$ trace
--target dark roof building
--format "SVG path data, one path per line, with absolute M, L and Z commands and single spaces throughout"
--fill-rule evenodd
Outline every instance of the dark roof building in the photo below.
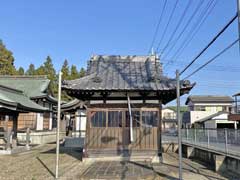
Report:
M 132 148 L 130 150 L 144 150 L 149 155 L 149 149 L 161 157 L 161 143 L 156 136 L 161 136 L 161 110 L 162 104 L 165 104 L 176 98 L 176 80 L 168 78 L 162 74 L 162 66 L 157 56 L 153 55 L 145 56 L 107 56 L 98 55 L 92 56 L 88 63 L 87 74 L 85 77 L 64 82 L 62 87 L 69 95 L 86 102 L 87 117 L 86 134 L 88 134 L 85 147 L 89 156 L 97 151 L 101 152 L 101 149 L 119 150 L 118 154 L 124 153 L 124 149 Z M 181 81 L 181 95 L 189 92 L 193 86 L 189 81 Z M 140 127 L 150 129 L 143 133 L 140 133 Z M 133 127 L 138 130 L 133 134 Z

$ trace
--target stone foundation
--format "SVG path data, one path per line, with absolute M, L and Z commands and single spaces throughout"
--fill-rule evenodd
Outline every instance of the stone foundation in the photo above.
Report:
M 44 132 L 41 131 L 37 132 L 31 132 L 30 135 L 30 144 L 44 144 L 56 142 L 56 132 L 54 131 L 50 131 Z M 17 137 L 19 141 L 24 141 L 22 142 L 26 141 L 26 133 L 17 133 Z M 60 139 L 63 139 L 65 137 L 66 133 L 64 132 L 60 132 Z

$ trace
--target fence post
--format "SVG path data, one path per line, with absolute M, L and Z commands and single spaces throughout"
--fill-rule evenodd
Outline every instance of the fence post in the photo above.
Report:
M 209 129 L 207 129 L 207 147 L 209 148 L 210 139 L 208 138 L 210 138 L 209 135 Z
M 228 139 L 227 133 L 227 129 L 224 129 L 225 135 L 225 150 L 227 154 L 228 152 L 228 140 L 227 137 Z
M 29 147 L 30 141 L 30 129 L 28 126 L 26 133 L 26 149 L 29 150 L 30 150 L 30 145 Z

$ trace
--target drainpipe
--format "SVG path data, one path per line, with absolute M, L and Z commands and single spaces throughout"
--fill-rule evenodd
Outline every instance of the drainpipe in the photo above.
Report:
M 133 123 L 132 114 L 130 100 L 129 94 L 127 97 L 128 99 L 128 108 L 130 120 L 130 142 L 133 142 Z

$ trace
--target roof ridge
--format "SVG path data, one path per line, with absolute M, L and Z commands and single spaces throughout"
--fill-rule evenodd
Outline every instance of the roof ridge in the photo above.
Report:
M 48 79 L 47 76 L 48 75 L 0 75 L 0 78 L 17 78 L 32 79 Z
M 141 61 L 145 60 L 144 61 L 148 60 L 152 61 L 156 59 L 160 60 L 159 59 L 157 55 L 93 55 L 90 57 L 90 61 L 97 61 L 101 59 L 104 60 L 126 60 L 137 61 Z

